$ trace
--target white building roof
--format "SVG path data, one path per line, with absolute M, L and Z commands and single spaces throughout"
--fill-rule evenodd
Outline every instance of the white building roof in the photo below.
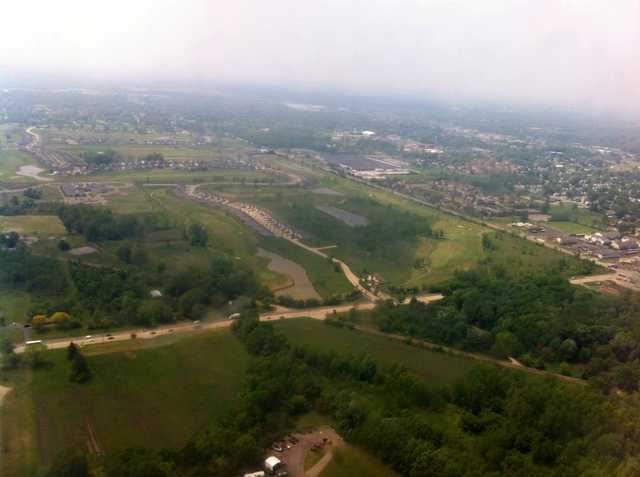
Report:
M 271 471 L 275 469 L 282 462 L 278 458 L 274 456 L 269 456 L 265 461 L 265 468 L 269 471 Z

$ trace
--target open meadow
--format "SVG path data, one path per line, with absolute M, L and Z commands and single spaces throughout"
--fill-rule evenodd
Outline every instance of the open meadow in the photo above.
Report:
M 65 227 L 57 216 L 49 215 L 24 215 L 20 216 L 0 216 L 0 232 L 16 231 L 19 234 L 28 236 L 35 235 L 44 238 L 51 236 L 59 236 L 68 234 Z
M 23 166 L 31 166 L 36 165 L 35 159 L 29 155 L 21 151 L 15 150 L 7 150 L 0 148 L 0 183 L 15 183 L 19 184 L 36 182 L 31 178 L 17 174 L 18 170 Z
M 412 346 L 399 341 L 343 328 L 331 326 L 317 320 L 307 319 L 295 319 L 275 322 L 276 329 L 280 331 L 293 343 L 327 351 L 332 349 L 338 353 L 358 356 L 367 354 L 383 367 L 398 365 L 402 366 L 421 377 L 429 384 L 442 385 L 450 384 L 464 377 L 478 362 L 472 360 Z
M 94 377 L 86 384 L 70 383 L 68 362 L 64 350 L 48 351 L 45 356 L 48 364 L 41 369 L 12 372 L 9 377 L 14 388 L 1 409 L 3 454 L 0 460 L 0 475 L 8 477 L 31 475 L 38 464 L 49 464 L 60 450 L 69 447 L 85 450 L 93 457 L 126 446 L 143 446 L 155 448 L 181 446 L 198 430 L 223 415 L 232 405 L 234 396 L 240 387 L 249 360 L 244 348 L 228 330 L 175 339 L 170 337 L 148 341 L 131 341 L 86 348 L 84 352 Z

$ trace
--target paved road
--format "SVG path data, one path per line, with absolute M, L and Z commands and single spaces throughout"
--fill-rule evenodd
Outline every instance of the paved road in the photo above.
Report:
M 605 274 L 589 276 L 573 277 L 575 278 L 570 279 L 570 283 L 577 285 L 585 284 L 594 282 L 598 282 L 612 280 L 616 279 L 617 275 L 616 273 L 608 273 L 610 274 Z
M 232 325 L 233 319 L 195 324 L 191 322 L 163 326 L 152 329 L 141 329 L 115 332 L 107 336 L 106 334 L 94 335 L 90 340 L 83 337 L 69 337 L 46 341 L 47 349 L 59 349 L 68 347 L 70 343 L 74 342 L 80 346 L 93 345 L 129 340 L 135 335 L 137 339 L 150 339 L 173 334 L 187 333 L 226 328 Z M 576 384 L 587 384 L 584 380 L 524 366 L 511 358 L 507 360 L 502 360 L 479 354 L 471 353 L 414 338 L 413 345 L 427 349 L 438 349 L 454 355 L 489 363 L 502 367 L 512 369 L 518 369 L 532 374 L 555 377 L 563 381 Z M 318 320 L 325 320 L 334 310 L 338 313 L 346 312 L 354 308 L 358 310 L 369 310 L 375 307 L 375 303 L 367 302 L 365 303 L 313 308 L 304 310 L 281 309 L 277 311 L 260 314 L 260 321 L 266 322 L 307 317 Z M 407 336 L 385 333 L 367 326 L 355 326 L 355 329 L 361 332 L 399 341 L 407 341 Z M 424 303 L 431 303 L 444 298 L 440 293 L 417 296 L 418 300 Z M 16 353 L 22 353 L 25 349 L 25 345 L 16 346 Z
M 68 347 L 71 342 L 84 346 L 134 339 L 151 339 L 166 335 L 186 333 L 202 330 L 209 330 L 230 327 L 234 320 L 220 320 L 222 321 L 204 322 L 196 324 L 189 322 L 166 325 L 151 329 L 136 329 L 113 332 L 108 335 L 104 333 L 95 334 L 88 338 L 82 336 L 58 338 L 44 341 L 48 349 L 59 349 Z M 360 304 L 351 304 L 335 306 L 328 306 L 297 310 L 289 309 L 281 309 L 276 311 L 264 313 L 260 316 L 260 321 L 270 321 L 306 317 L 320 320 L 324 320 L 328 314 L 333 313 L 334 309 L 338 313 L 346 312 L 354 308 L 361 310 L 369 310 L 375 307 L 375 303 L 368 302 Z M 425 304 L 442 299 L 442 294 L 429 294 L 416 297 Z M 25 345 L 16 346 L 16 353 L 23 353 Z

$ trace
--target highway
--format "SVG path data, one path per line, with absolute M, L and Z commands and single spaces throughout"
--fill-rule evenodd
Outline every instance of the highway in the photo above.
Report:
M 162 336 L 226 328 L 231 326 L 233 320 L 228 319 L 219 321 L 189 322 L 183 322 L 170 325 L 165 325 L 154 328 L 144 328 L 106 333 L 92 334 L 90 338 L 80 336 L 59 338 L 43 341 L 48 349 L 59 349 L 68 347 L 71 341 L 81 346 L 102 344 L 135 339 L 153 339 Z M 370 310 L 377 305 L 372 302 L 357 304 L 349 304 L 334 306 L 327 306 L 296 310 L 282 308 L 278 310 L 261 314 L 259 319 L 264 322 L 305 317 L 320 320 L 326 319 L 327 315 L 332 314 L 334 310 L 338 313 L 346 312 L 354 308 L 358 310 Z M 441 294 L 426 294 L 415 297 L 421 302 L 430 303 L 444 298 Z M 18 354 L 25 351 L 26 345 L 20 345 L 15 350 Z
M 80 346 L 94 346 L 108 343 L 138 339 L 152 339 L 169 335 L 204 332 L 219 329 L 229 328 L 234 320 L 227 319 L 219 321 L 205 322 L 186 322 L 173 325 L 167 325 L 151 329 L 141 329 L 116 332 L 109 334 L 93 335 L 89 340 L 85 337 L 69 337 L 46 341 L 47 349 L 59 349 L 68 347 L 72 341 Z M 526 367 L 514 359 L 502 360 L 485 355 L 467 352 L 418 339 L 412 339 L 412 344 L 417 347 L 432 350 L 438 350 L 462 357 L 496 365 L 504 368 L 520 370 L 532 374 L 544 376 L 551 376 L 566 382 L 583 385 L 587 383 L 584 380 L 537 369 Z M 334 312 L 340 313 L 347 312 L 353 308 L 360 310 L 369 310 L 375 307 L 375 303 L 367 302 L 355 305 L 351 304 L 332 307 L 320 307 L 303 310 L 282 309 L 277 311 L 260 314 L 260 321 L 267 322 L 299 318 L 309 318 L 323 321 Z M 369 326 L 356 325 L 355 329 L 360 332 L 403 342 L 407 340 L 406 336 L 382 332 Z M 428 294 L 415 297 L 423 303 L 429 303 L 437 301 L 444 297 L 440 294 Z M 25 345 L 16 347 L 17 354 L 25 352 Z

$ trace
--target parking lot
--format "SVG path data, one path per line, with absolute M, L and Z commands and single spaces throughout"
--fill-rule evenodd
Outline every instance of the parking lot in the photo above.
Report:
M 269 449 L 268 454 L 276 457 L 286 464 L 284 469 L 290 477 L 317 477 L 331 460 L 333 456 L 332 449 L 342 444 L 342 440 L 335 430 L 328 426 L 324 426 L 308 432 L 296 433 L 292 435 L 297 441 L 295 444 L 286 439 L 273 444 L 277 444 L 282 448 L 282 452 L 273 449 Z M 316 452 L 322 455 L 318 461 L 309 469 L 305 472 L 304 466 L 306 454 L 310 452 Z

